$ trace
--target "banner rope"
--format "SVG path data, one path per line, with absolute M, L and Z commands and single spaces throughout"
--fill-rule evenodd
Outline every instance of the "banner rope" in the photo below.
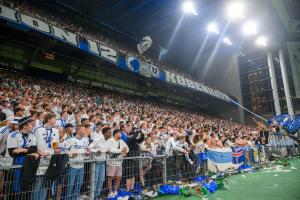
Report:
M 268 121 L 268 120 L 251 111 L 240 104 L 235 101 L 231 99 L 231 102 L 240 107 L 249 113 L 261 119 L 266 122 Z

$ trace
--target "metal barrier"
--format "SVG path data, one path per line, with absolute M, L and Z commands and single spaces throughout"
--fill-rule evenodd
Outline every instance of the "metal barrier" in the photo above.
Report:
M 46 157 L 40 158 L 36 175 L 30 177 L 31 172 L 27 170 L 35 167 L 34 164 L 26 169 L 19 165 L 12 165 L 14 159 L 10 158 L 0 158 L 0 199 L 8 200 L 13 199 L 29 199 L 33 200 L 54 199 L 70 200 L 85 199 L 104 199 L 121 189 L 121 191 L 155 191 L 158 186 L 171 181 L 179 184 L 191 182 L 195 176 L 202 175 L 207 173 L 207 167 L 206 162 L 199 162 L 197 156 L 190 155 L 189 159 L 183 155 L 175 155 L 171 157 L 166 157 L 165 155 L 132 157 L 118 158 L 97 159 L 97 155 L 92 154 L 88 155 L 80 155 L 70 158 L 65 169 L 57 177 L 51 177 L 51 173 L 47 173 L 48 166 L 51 165 L 50 157 Z M 264 150 L 269 153 L 272 152 L 272 148 L 266 147 L 262 149 L 259 162 L 263 162 L 262 155 Z

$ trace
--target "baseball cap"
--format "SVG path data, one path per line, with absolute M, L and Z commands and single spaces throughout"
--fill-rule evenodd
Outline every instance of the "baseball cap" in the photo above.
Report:
M 23 117 L 19 119 L 18 122 L 19 126 L 25 125 L 30 122 L 32 122 L 32 121 L 31 117 Z
M 73 127 L 71 128 L 75 127 L 70 123 L 67 123 L 64 127 L 64 128 L 68 128 Z

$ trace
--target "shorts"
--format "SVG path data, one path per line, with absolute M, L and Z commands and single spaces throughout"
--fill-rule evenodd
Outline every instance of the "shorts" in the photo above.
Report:
M 110 177 L 121 177 L 122 175 L 122 166 L 113 166 L 107 165 L 107 176 Z

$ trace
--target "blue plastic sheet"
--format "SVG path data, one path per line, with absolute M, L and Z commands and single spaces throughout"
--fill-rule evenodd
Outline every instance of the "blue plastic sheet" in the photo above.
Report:
M 198 183 L 202 183 L 206 181 L 207 177 L 208 176 L 201 175 L 203 176 L 198 176 L 194 178 L 194 182 Z
M 204 187 L 211 193 L 214 193 L 217 189 L 217 183 L 214 181 L 210 181 L 209 183 L 205 183 L 201 186 Z
M 248 164 L 243 164 L 238 168 L 238 172 L 239 171 L 247 169 L 252 168 L 252 165 Z
M 158 191 L 160 194 L 167 195 L 179 195 L 179 190 L 180 190 L 179 186 L 169 185 L 164 185 L 160 186 L 160 187 Z

